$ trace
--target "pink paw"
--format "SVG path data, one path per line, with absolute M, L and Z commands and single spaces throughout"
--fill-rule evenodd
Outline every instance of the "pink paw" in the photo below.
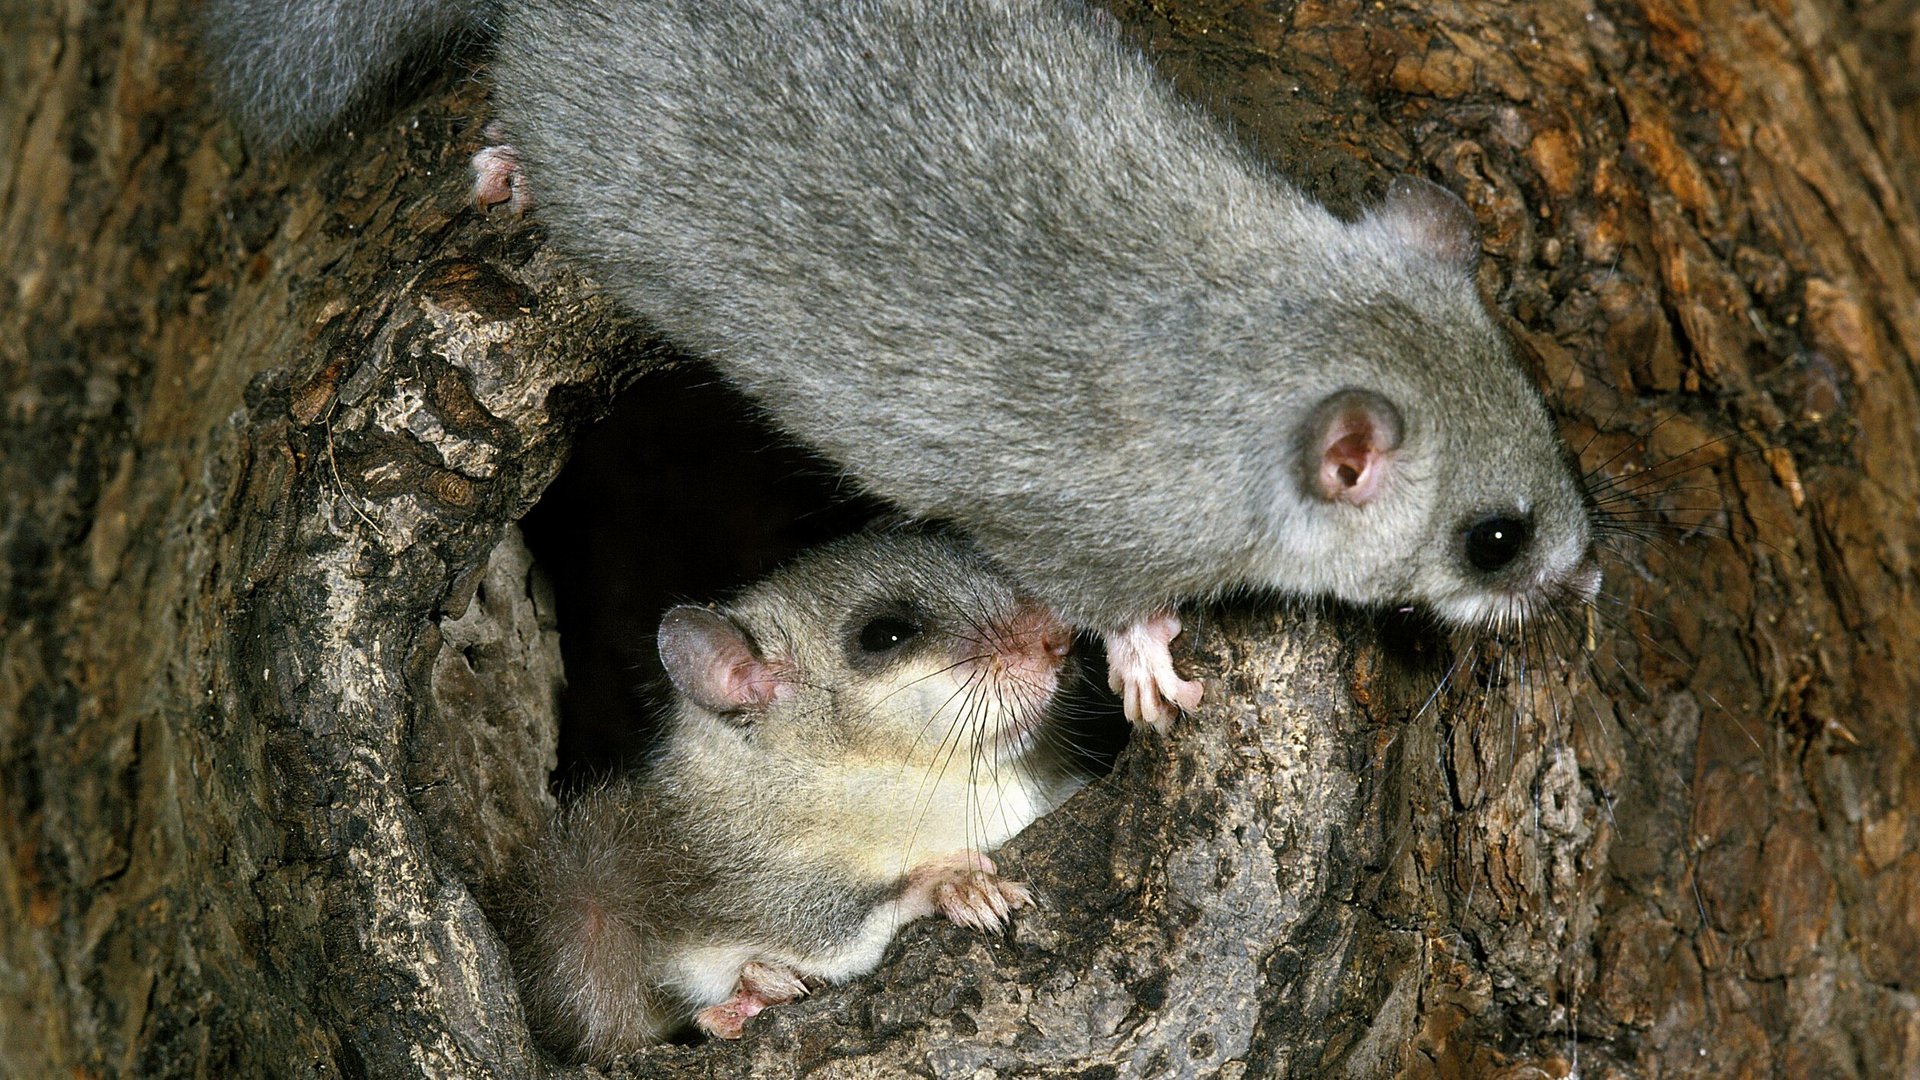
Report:
M 472 197 L 475 204 L 484 211 L 504 201 L 513 213 L 522 214 L 529 208 L 531 200 L 527 187 L 520 173 L 518 154 L 512 145 L 501 144 L 486 147 L 473 156 L 472 165 L 475 175 Z M 496 128 L 488 127 L 489 138 L 497 135 Z
M 978 852 L 961 852 L 922 866 L 911 872 L 909 887 L 922 895 L 931 909 L 936 910 L 958 925 L 991 932 L 1001 931 L 1010 922 L 1012 911 L 1032 904 L 1033 896 L 1027 884 L 1001 879 L 992 860 Z
M 1172 663 L 1168 644 L 1181 632 L 1181 622 L 1171 609 L 1146 618 L 1121 631 L 1105 633 L 1110 687 L 1123 697 L 1126 714 L 1131 721 L 1165 732 L 1176 711 L 1193 709 L 1199 705 L 1205 689 L 1201 682 L 1179 678 Z
M 694 1016 L 696 1026 L 708 1036 L 726 1039 L 740 1039 L 746 1022 L 769 1007 L 793 1001 L 809 992 L 805 982 L 791 970 L 777 965 L 752 962 L 743 966 L 733 995 L 725 1001 L 701 1010 Z

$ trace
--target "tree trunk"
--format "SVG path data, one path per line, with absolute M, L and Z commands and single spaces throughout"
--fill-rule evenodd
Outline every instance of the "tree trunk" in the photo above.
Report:
M 1196 616 L 1179 662 L 1208 680 L 1209 702 L 1165 737 L 1136 738 L 1111 775 L 1014 843 L 1002 859 L 1044 897 L 1005 940 L 929 923 L 909 929 L 876 975 L 763 1015 L 739 1044 L 662 1047 L 633 1060 L 634 1074 L 668 1076 L 1920 1076 L 1920 736 L 1913 538 L 1920 490 L 1920 18 L 1903 2 L 1378 3 L 1317 0 L 1260 5 L 1117 2 L 1115 14 L 1175 79 L 1336 209 L 1354 210 L 1394 172 L 1429 174 L 1468 198 L 1484 229 L 1483 284 L 1532 358 L 1584 466 L 1634 491 L 1619 513 L 1659 525 L 1655 542 L 1616 553 L 1599 615 L 1569 633 L 1462 654 L 1390 619 L 1239 608 Z M 674 360 L 543 245 L 538 223 L 486 219 L 462 200 L 486 111 L 482 83 L 461 79 L 294 162 L 252 161 L 203 100 L 182 6 L 9 0 L 0 13 L 0 241 L 10 267 L 0 299 L 0 545 L 0 1075 L 563 1076 L 527 1033 L 486 905 L 514 852 L 549 811 L 559 667 L 551 601 L 512 529 L 620 390 Z

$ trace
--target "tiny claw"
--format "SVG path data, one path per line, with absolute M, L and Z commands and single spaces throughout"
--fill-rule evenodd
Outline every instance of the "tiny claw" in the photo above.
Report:
M 750 1014 L 744 1014 L 740 1005 L 733 1000 L 702 1009 L 694 1017 L 696 1027 L 709 1037 L 732 1040 L 742 1038 L 745 1023 Z
M 1011 921 L 1012 912 L 1032 903 L 1032 893 L 1027 884 L 1000 879 L 993 860 L 978 852 L 958 852 L 924 865 L 911 873 L 909 887 L 924 897 L 929 913 L 938 912 L 957 925 L 988 932 L 1002 931 Z
M 732 995 L 726 1000 L 698 1011 L 694 1017 L 695 1026 L 708 1036 L 730 1040 L 742 1037 L 746 1022 L 770 1006 L 784 1004 L 808 993 L 805 982 L 798 974 L 782 966 L 754 961 L 743 965 Z
M 741 971 L 737 993 L 747 995 L 764 1006 L 783 1004 L 807 995 L 809 989 L 803 978 L 793 971 L 783 966 L 755 961 L 745 964 Z
M 1124 629 L 1104 635 L 1108 656 L 1109 686 L 1122 696 L 1126 714 L 1131 721 L 1164 732 L 1177 711 L 1196 709 L 1202 699 L 1205 685 L 1196 680 L 1183 680 L 1174 669 L 1168 645 L 1182 630 L 1178 616 L 1170 610 L 1147 617 Z

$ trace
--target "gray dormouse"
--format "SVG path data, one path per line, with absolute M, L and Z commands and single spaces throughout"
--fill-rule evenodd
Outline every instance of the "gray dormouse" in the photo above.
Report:
M 520 872 L 521 888 L 505 920 L 530 1022 L 557 1051 L 598 1065 L 692 1025 L 712 1035 L 736 1038 L 753 1015 L 822 983 L 840 982 L 873 969 L 900 925 L 934 913 L 979 929 L 996 929 L 1031 898 L 1026 886 L 1002 879 L 985 853 L 1058 804 L 1085 782 L 1057 731 L 1051 705 L 1069 664 L 1070 629 L 962 540 L 932 531 L 899 530 L 862 534 L 808 553 L 719 608 L 679 607 L 664 616 L 658 642 L 675 694 L 658 751 L 641 772 L 579 797 L 563 810 Z
M 954 522 L 1074 625 L 1100 632 L 1131 717 L 1160 725 L 1202 689 L 1176 675 L 1168 653 L 1177 602 L 1258 590 L 1371 604 L 1420 604 L 1455 625 L 1502 624 L 1551 602 L 1589 600 L 1599 585 L 1588 504 L 1544 406 L 1479 297 L 1471 273 L 1478 248 L 1469 211 L 1443 188 L 1405 179 L 1356 222 L 1334 218 L 1181 98 L 1095 11 L 1065 0 L 752 0 L 748 2 L 530 0 L 510 5 L 468 3 L 464 17 L 494 34 L 494 103 L 508 143 L 476 158 L 482 196 L 526 195 L 553 238 L 620 300 L 743 386 L 781 427 L 911 514 Z M 391 67 L 403 52 L 448 35 L 460 5 L 417 3 L 418 28 L 369 39 L 402 5 L 332 0 L 333 20 L 272 14 L 263 0 L 214 0 L 208 30 L 242 124 L 269 143 L 311 139 L 326 121 L 299 86 L 339 87 Z

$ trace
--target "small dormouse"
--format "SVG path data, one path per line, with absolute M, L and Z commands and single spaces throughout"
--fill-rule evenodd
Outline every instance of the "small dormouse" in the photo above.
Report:
M 874 969 L 901 924 L 937 912 L 963 925 L 995 930 L 1031 898 L 1026 886 L 1001 878 L 985 853 L 1061 802 L 1085 780 L 1050 727 L 1050 707 L 1067 665 L 1071 630 L 959 538 L 923 530 L 866 533 L 807 553 L 719 609 L 679 606 L 663 617 L 658 642 L 675 698 L 659 750 L 641 773 L 584 795 L 564 809 L 528 861 L 510 932 L 529 1020 L 552 1046 L 596 1064 L 694 1025 L 711 1035 L 733 1037 L 761 1009 Z
M 474 17 L 494 16 L 494 102 L 509 143 L 476 157 L 482 199 L 530 191 L 535 214 L 612 294 L 745 387 L 777 423 L 911 515 L 954 522 L 1071 623 L 1104 635 L 1112 680 L 1134 719 L 1161 725 L 1202 693 L 1171 666 L 1176 603 L 1253 589 L 1366 604 L 1422 605 L 1454 625 L 1505 624 L 1555 601 L 1589 601 L 1600 586 L 1589 507 L 1544 405 L 1479 298 L 1472 273 L 1478 249 L 1470 212 L 1444 188 L 1402 178 L 1358 221 L 1334 218 L 1175 94 L 1107 20 L 1071 0 L 528 0 L 499 6 L 474 0 Z M 309 136 L 313 122 L 277 105 L 281 91 L 239 87 L 241 116 L 268 139 Z M 242 20 L 257 0 L 217 0 L 214 22 Z M 254 28 L 253 52 L 289 52 L 271 25 Z M 325 50 L 393 51 L 393 40 L 326 42 Z M 305 66 L 329 64 L 319 46 L 302 44 Z M 332 0 L 340 9 L 392 0 Z

